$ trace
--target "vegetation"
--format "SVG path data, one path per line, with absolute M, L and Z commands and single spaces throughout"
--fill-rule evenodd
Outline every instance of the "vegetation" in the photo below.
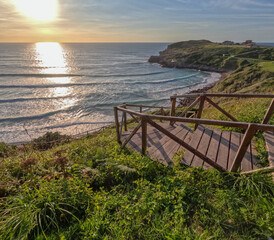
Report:
M 188 41 L 176 43 L 169 45 L 165 51 L 160 52 L 160 55 L 157 57 L 154 56 L 150 58 L 149 62 L 156 62 L 161 64 L 167 67 L 190 68 L 194 68 L 204 70 L 218 71 L 222 72 L 233 71 L 240 67 L 243 67 L 251 65 L 255 63 L 268 62 L 268 66 L 271 65 L 271 69 L 273 69 L 273 66 L 270 61 L 274 61 L 274 47 L 263 47 L 259 46 L 250 48 L 241 45 L 237 46 L 238 45 L 227 46 L 205 40 L 200 40 L 196 41 L 192 40 L 193 41 Z M 269 71 L 268 67 L 266 67 L 265 70 Z
M 148 158 L 125 150 L 121 151 L 115 140 L 115 132 L 114 128 L 108 128 L 95 137 L 88 137 L 45 151 L 17 149 L 17 155 L 3 158 L 0 162 L 1 175 L 0 180 L 0 217 L 0 239 L 266 239 L 266 236 L 273 236 L 273 221 L 274 211 L 273 192 L 274 186 L 271 177 L 255 174 L 247 177 L 236 174 L 220 173 L 215 170 L 205 171 L 199 168 L 189 168 L 182 166 L 171 168 L 164 167 Z
M 163 239 L 167 240 L 176 239 L 230 239 L 236 240 L 241 239 L 256 240 L 274 236 L 274 183 L 272 177 L 268 175 L 255 174 L 244 176 L 234 173 L 221 173 L 214 169 L 206 170 L 178 165 L 172 167 L 166 167 L 145 157 L 126 149 L 122 150 L 116 141 L 115 128 L 109 127 L 103 131 L 77 140 L 73 140 L 57 133 L 49 133 L 26 145 L 17 147 L 0 142 L 0 239 L 47 239 L 51 240 L 104 239 Z M 273 76 L 270 70 L 271 66 L 261 60 L 266 57 L 271 59 L 272 51 L 263 50 L 265 56 L 259 54 L 257 59 L 252 59 L 252 64 L 245 59 L 241 59 L 241 63 L 237 69 L 214 87 L 213 92 L 273 92 Z M 251 99 L 222 99 L 217 102 L 240 121 L 260 122 L 269 103 L 269 100 Z M 189 55 L 198 48 L 219 48 L 215 51 L 227 51 L 229 47 L 223 47 L 203 40 L 202 46 L 193 42 L 175 44 L 170 46 L 171 49 L 185 48 Z M 267 165 L 265 148 L 262 134 L 258 134 L 256 138 L 261 164 Z M 213 108 L 206 106 L 203 117 L 226 120 L 226 118 Z M 233 60 L 220 61 L 216 59 L 216 66 L 234 66 Z M 233 54 L 245 52 L 241 47 L 233 47 Z M 274 124 L 273 117 L 269 123 Z M 221 52 L 218 58 L 222 59 Z M 203 57 L 206 62 L 206 53 Z M 246 53 L 245 58 L 250 57 Z M 180 158 L 179 154 L 174 158 Z

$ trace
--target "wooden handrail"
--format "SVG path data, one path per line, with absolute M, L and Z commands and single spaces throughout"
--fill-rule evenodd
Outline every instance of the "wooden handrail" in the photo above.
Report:
M 206 97 L 206 95 L 205 97 L 204 95 L 200 97 L 200 101 L 199 108 L 197 115 L 197 118 L 200 119 L 202 115 L 203 110 Z M 196 122 L 194 130 L 195 129 L 196 130 L 199 124 L 197 123 Z
M 121 123 L 120 133 L 119 133 L 121 137 L 123 128 L 124 120 L 124 113 L 126 112 L 123 112 Z
M 141 126 L 141 122 L 139 122 L 139 123 L 131 133 L 129 137 L 123 142 L 122 147 L 123 149 L 126 145 L 137 132 Z
M 261 168 L 253 170 L 242 172 L 241 173 L 242 175 L 246 175 L 256 173 L 258 172 L 263 173 L 270 173 L 274 172 L 274 167 L 272 166 L 269 167 Z
M 124 124 L 124 131 L 127 131 L 127 113 L 125 112 L 123 112 Z M 126 108 L 126 104 L 124 102 L 124 108 Z
M 121 107 L 116 107 L 117 109 L 121 111 L 125 111 L 134 115 L 141 117 L 145 116 L 148 117 L 153 120 L 159 120 L 168 121 L 179 122 L 199 124 L 210 125 L 220 126 L 227 127 L 234 127 L 238 128 L 247 129 L 249 125 L 249 123 L 243 122 L 220 121 L 219 120 L 199 119 L 195 118 L 175 117 L 167 116 L 155 115 L 151 115 L 139 113 L 129 109 L 126 109 L 120 106 Z M 260 124 L 254 123 L 253 125 L 255 126 L 257 130 L 264 131 L 274 131 L 274 125 Z
M 134 104 L 129 104 L 125 103 L 127 104 L 123 104 L 129 107 L 140 107 L 144 108 L 142 107 L 147 108 L 151 108 L 162 109 L 160 108 L 167 109 L 171 109 L 169 107 L 159 106 L 152 106 L 148 105 Z
M 253 124 L 249 124 L 248 128 L 244 136 L 243 141 L 242 141 L 234 159 L 230 169 L 231 172 L 236 172 L 239 168 L 243 158 L 247 150 L 247 149 L 251 142 L 253 137 L 255 134 L 257 130 L 255 125 Z
M 208 102 L 218 110 L 229 118 L 233 121 L 238 122 L 238 120 L 222 108 L 217 104 L 210 99 L 211 98 L 206 97 L 206 101 Z
M 190 94 L 178 95 L 174 95 L 170 97 L 171 99 L 191 97 L 207 96 L 208 97 L 228 97 L 245 98 L 274 98 L 274 94 L 240 94 L 222 93 L 198 93 L 196 94 Z
M 119 124 L 118 111 L 118 107 L 114 107 L 114 113 L 116 129 L 117 142 L 120 144 L 121 144 L 121 141 L 119 129 Z
M 171 105 L 170 114 L 171 118 L 173 116 L 175 116 L 176 101 L 176 98 L 172 98 L 174 99 L 170 99 L 171 101 Z M 170 120 L 170 125 L 173 125 L 175 123 L 171 121 Z
M 186 109 L 182 112 L 180 113 L 179 117 L 183 117 L 190 109 L 196 105 L 198 105 L 196 104 L 200 101 L 200 97 L 199 97 L 194 100 L 196 101 L 192 101 L 194 102 L 188 106 L 187 109 Z
M 142 133 L 142 154 L 145 155 L 146 155 L 147 143 L 147 119 L 146 117 L 142 117 L 141 119 Z
M 267 111 L 262 122 L 262 124 L 267 124 L 274 112 L 274 98 L 271 102 Z

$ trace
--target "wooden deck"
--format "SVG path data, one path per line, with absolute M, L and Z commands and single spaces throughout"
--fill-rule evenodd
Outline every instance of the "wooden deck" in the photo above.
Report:
M 218 128 L 212 128 L 199 125 L 197 129 L 194 133 L 191 129 L 183 124 L 179 124 L 177 123 L 172 126 L 167 122 L 163 123 L 158 123 L 163 127 L 196 149 L 227 170 L 231 167 L 232 162 L 238 150 L 244 135 L 242 134 L 234 132 L 224 131 Z M 147 152 L 150 157 L 166 165 L 172 165 L 174 156 L 178 151 L 182 151 L 183 147 L 153 127 L 149 125 L 147 131 L 148 147 Z M 254 144 L 249 145 L 241 164 L 241 170 L 245 171 L 249 171 L 257 168 L 256 164 L 257 160 L 257 150 L 256 152 Z M 183 156 L 181 163 L 187 165 L 195 167 L 202 167 L 206 169 L 210 168 L 211 166 L 192 153 L 186 150 Z M 128 144 L 134 151 L 141 152 L 142 150 L 142 134 L 140 129 L 131 139 Z M 133 129 L 130 129 L 121 136 L 124 141 L 130 134 Z

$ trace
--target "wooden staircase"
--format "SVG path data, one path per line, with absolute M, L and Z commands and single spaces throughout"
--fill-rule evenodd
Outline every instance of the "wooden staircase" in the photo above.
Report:
M 125 104 L 114 108 L 114 114 L 116 126 L 117 140 L 123 149 L 127 145 L 135 151 L 140 152 L 144 155 L 150 155 L 150 157 L 166 165 L 170 165 L 174 164 L 174 156 L 176 155 L 176 161 L 189 166 L 208 168 L 213 167 L 220 171 L 227 171 L 236 172 L 240 170 L 245 174 L 249 174 L 256 171 L 267 172 L 274 172 L 274 125 L 268 124 L 274 112 L 274 95 L 268 94 L 224 94 L 207 93 L 203 94 L 175 95 L 170 97 L 171 101 L 171 108 L 166 107 Z M 263 119 L 261 123 L 255 123 L 241 122 L 216 103 L 214 100 L 221 97 L 230 98 L 268 98 L 272 99 Z M 259 132 L 263 131 L 269 158 L 270 167 L 259 168 L 258 163 L 258 154 L 255 148 L 254 137 Z M 207 119 L 202 119 L 202 114 L 205 102 L 211 105 L 227 117 L 231 121 L 226 121 Z M 196 97 L 196 100 L 180 113 L 176 109 L 176 99 L 181 97 Z M 137 126 L 127 130 L 127 115 L 131 115 L 131 121 L 137 122 Z M 147 114 L 143 112 L 144 108 L 157 109 L 159 110 Z M 188 115 L 188 112 L 197 105 L 199 106 L 194 115 Z M 225 127 L 236 129 L 241 129 L 240 132 L 221 130 Z M 166 115 L 165 109 L 169 109 L 169 116 Z M 139 108 L 139 112 L 128 108 Z M 119 120 L 119 111 L 122 117 L 121 123 Z
M 173 127 L 167 122 L 165 123 L 160 123 L 160 125 L 185 142 L 190 144 L 193 147 L 227 170 L 231 167 L 232 162 L 238 150 L 243 138 L 243 134 L 223 130 L 216 128 L 205 127 L 200 124 L 194 133 L 193 130 L 183 124 L 175 123 Z M 150 125 L 147 130 L 148 142 L 147 154 L 153 159 L 167 165 L 174 165 L 173 159 L 177 152 L 185 151 L 182 158 L 181 163 L 189 166 L 198 167 L 202 167 L 205 169 L 212 167 L 189 151 L 184 149 L 181 145 L 176 142 Z M 256 162 L 257 164 L 257 153 L 254 142 L 249 145 L 241 164 L 241 170 L 246 171 L 257 169 Z M 128 144 L 135 152 L 142 152 L 142 135 L 140 129 L 131 139 Z M 134 128 L 130 129 L 121 136 L 124 141 L 130 134 Z

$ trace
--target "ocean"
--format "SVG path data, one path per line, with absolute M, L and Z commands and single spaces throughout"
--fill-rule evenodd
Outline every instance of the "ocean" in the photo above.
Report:
M 156 64 L 147 63 L 148 58 L 152 55 L 156 55 L 167 47 L 168 43 L 66 43 L 62 44 L 56 43 L 0 43 L 0 142 L 15 143 L 29 141 L 42 135 L 49 131 L 57 131 L 63 134 L 75 135 L 114 123 L 113 112 L 113 107 L 123 103 L 143 104 L 169 106 L 169 96 L 173 94 L 182 94 L 202 87 L 219 79 L 220 74 L 184 69 L 175 69 L 163 68 Z

